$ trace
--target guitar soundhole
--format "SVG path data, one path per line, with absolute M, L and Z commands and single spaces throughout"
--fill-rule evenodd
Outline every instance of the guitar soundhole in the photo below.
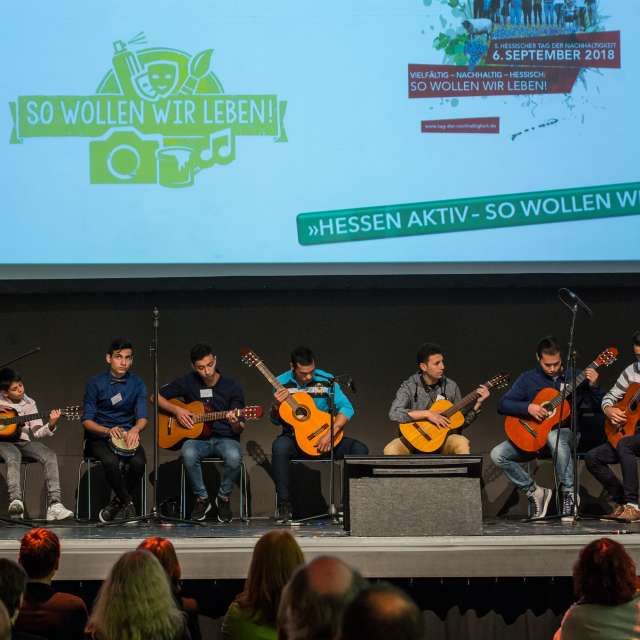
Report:
M 306 407 L 302 406 L 299 406 L 295 408 L 294 412 L 294 416 L 299 420 L 304 420 L 308 417 L 309 413 Z
M 632 412 L 634 412 L 636 411 L 638 407 L 638 403 L 636 402 L 632 402 L 629 406 L 629 410 Z

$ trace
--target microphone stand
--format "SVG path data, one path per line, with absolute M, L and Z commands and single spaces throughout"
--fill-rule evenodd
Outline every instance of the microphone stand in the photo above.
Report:
M 575 301 L 571 305 L 561 298 L 561 302 L 571 310 L 571 317 L 567 353 L 567 363 L 565 379 L 561 394 L 561 401 L 559 409 L 558 435 L 552 453 L 552 461 L 556 494 L 556 505 L 558 513 L 555 519 L 560 519 L 562 515 L 562 502 L 559 489 L 559 480 L 557 475 L 556 466 L 560 438 L 559 431 L 562 427 L 564 403 L 567 396 L 567 385 L 570 381 L 573 388 L 571 395 L 571 406 L 569 424 L 572 439 L 571 446 L 571 457 L 573 465 L 573 520 L 578 520 L 577 505 L 578 492 L 577 479 L 577 463 L 578 429 L 576 371 L 575 328 L 579 305 Z
M 565 401 L 567 397 L 567 384 L 572 384 L 570 420 L 569 428 L 572 434 L 571 455 L 573 463 L 573 481 L 574 519 L 576 518 L 577 504 L 577 420 L 576 411 L 577 407 L 576 396 L 577 390 L 575 385 L 576 359 L 576 354 L 574 346 L 575 340 L 575 327 L 578 308 L 578 304 L 569 305 L 560 297 L 561 302 L 571 310 L 572 315 L 570 325 L 567 358 L 567 366 L 565 370 L 565 380 L 561 390 L 561 400 L 559 406 L 558 435 L 551 453 L 557 514 L 538 519 L 535 522 L 543 521 L 558 520 L 562 518 L 562 501 L 560 495 L 560 484 L 556 467 L 558 455 L 560 436 L 560 431 L 564 419 L 563 414 Z
M 153 337 L 149 350 L 153 363 L 153 464 L 152 502 L 150 511 L 134 518 L 127 520 L 121 520 L 98 524 L 98 526 L 109 526 L 126 524 L 141 523 L 148 525 L 179 524 L 205 526 L 202 522 L 166 516 L 160 513 L 158 502 L 159 488 L 159 463 L 158 440 L 158 416 L 159 408 L 158 403 L 159 387 L 158 364 L 158 344 L 159 312 L 158 307 L 153 307 Z
M 40 347 L 35 347 L 26 352 L 19 355 L 11 359 L 4 363 L 0 363 L 0 369 L 4 368 L 11 364 L 36 353 L 40 351 Z
M 338 510 L 335 503 L 335 457 L 334 434 L 335 430 L 334 423 L 335 415 L 335 386 L 338 378 L 344 376 L 339 376 L 331 377 L 316 373 L 317 376 L 325 381 L 330 386 L 327 395 L 329 408 L 330 422 L 330 486 L 329 490 L 330 496 L 330 501 L 327 512 L 292 521 L 292 524 L 301 524 L 308 521 L 325 518 L 328 518 L 332 524 L 339 524 L 339 519 Z

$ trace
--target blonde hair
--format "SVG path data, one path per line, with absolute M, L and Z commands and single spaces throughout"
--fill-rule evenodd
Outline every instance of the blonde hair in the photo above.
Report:
M 123 554 L 112 568 L 110 574 L 101 587 L 86 629 L 98 640 L 174 640 L 182 634 L 185 624 L 183 615 L 177 607 L 166 573 L 157 558 L 148 551 L 140 549 Z

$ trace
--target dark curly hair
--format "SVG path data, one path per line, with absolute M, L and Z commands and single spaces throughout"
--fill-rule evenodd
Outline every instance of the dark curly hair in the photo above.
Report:
M 573 570 L 574 592 L 581 603 L 613 606 L 629 602 L 635 595 L 638 585 L 635 563 L 621 544 L 608 538 L 601 538 L 593 541 L 582 549 Z

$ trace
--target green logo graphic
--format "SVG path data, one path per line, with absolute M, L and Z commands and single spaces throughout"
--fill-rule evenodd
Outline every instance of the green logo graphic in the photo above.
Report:
M 159 184 L 166 187 L 193 186 L 196 173 L 219 164 L 228 164 L 236 158 L 236 136 L 270 136 L 277 142 L 287 142 L 284 124 L 286 101 L 278 100 L 277 95 L 225 95 L 221 82 L 212 71 L 213 49 L 208 49 L 194 55 L 175 49 L 157 47 L 134 50 L 129 47 L 146 43 L 142 32 L 127 43 L 120 40 L 115 42 L 111 68 L 100 82 L 95 95 L 19 96 L 10 106 L 14 125 L 9 142 L 19 145 L 25 138 L 86 137 L 95 139 L 90 143 L 90 183 L 95 184 Z

